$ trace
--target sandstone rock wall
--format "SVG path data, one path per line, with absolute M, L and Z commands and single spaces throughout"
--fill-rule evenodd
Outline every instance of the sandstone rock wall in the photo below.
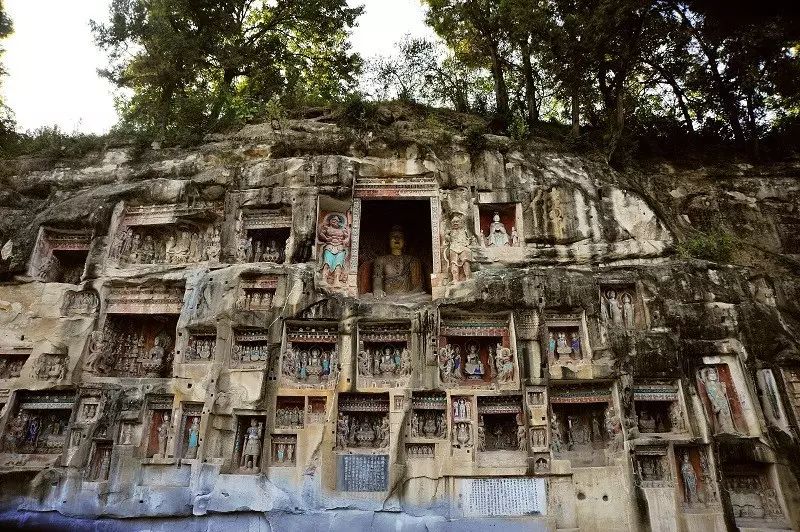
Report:
M 590 159 L 560 153 L 542 144 L 516 148 L 508 139 L 486 136 L 486 148 L 470 152 L 457 137 L 442 147 L 428 131 L 405 129 L 401 149 L 381 137 L 343 149 L 344 130 L 321 121 L 301 120 L 280 125 L 255 124 L 192 149 L 148 151 L 135 157 L 131 150 L 114 149 L 92 159 L 51 164 L 20 160 L 0 195 L 0 335 L 1 473 L 8 482 L 2 497 L 24 509 L 87 517 L 159 517 L 235 512 L 292 512 L 320 516 L 342 512 L 396 512 L 437 521 L 511 517 L 547 529 L 632 530 L 792 529 L 800 525 L 796 460 L 800 401 L 797 288 L 798 169 L 735 167 L 730 174 L 666 167 L 622 175 Z M 712 246 L 723 236 L 733 242 L 729 264 L 686 258 L 687 245 Z

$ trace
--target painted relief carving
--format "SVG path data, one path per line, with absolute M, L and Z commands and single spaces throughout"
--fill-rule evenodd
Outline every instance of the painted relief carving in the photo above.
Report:
M 601 287 L 601 314 L 605 324 L 610 327 L 621 329 L 633 329 L 637 327 L 638 319 L 636 305 L 636 289 L 634 285 L 628 285 L 617 284 L 613 285 L 606 285 Z
M 339 373 L 338 350 L 338 334 L 336 326 L 314 325 L 295 325 L 287 327 L 286 340 L 281 362 L 281 372 L 284 380 L 295 385 L 315 387 L 327 387 L 336 383 Z
M 9 419 L 6 426 L 3 447 L 5 452 L 10 452 L 28 454 L 59 454 L 66 444 L 67 429 L 74 404 L 74 397 L 71 393 L 45 392 L 26 392 L 20 394 L 15 412 Z
M 358 361 L 357 367 L 359 376 L 364 377 L 368 384 L 374 382 L 379 384 L 392 385 L 397 378 L 410 376 L 412 369 L 412 357 L 410 347 L 410 323 L 372 323 L 370 324 L 359 324 L 359 349 L 357 357 Z
M 270 208 L 259 209 L 243 208 L 238 214 L 235 226 L 236 242 L 236 256 L 238 262 L 256 263 L 263 262 L 276 263 L 280 264 L 285 262 L 291 246 L 291 235 L 292 223 L 291 214 L 283 208 L 278 209 Z
M 440 347 L 438 353 L 439 378 L 444 386 L 507 385 L 515 381 L 517 376 L 516 361 L 510 346 L 509 331 L 503 323 L 490 320 L 470 322 L 453 320 L 443 322 L 440 332 Z
M 412 410 L 409 435 L 412 438 L 446 438 L 447 422 L 446 418 L 447 412 L 447 402 L 446 395 L 442 393 L 431 392 L 431 393 L 414 392 L 412 396 Z
M 321 213 L 318 234 L 317 234 L 321 266 L 320 268 L 323 281 L 329 285 L 346 284 L 349 271 L 349 253 L 351 241 L 351 233 L 352 219 L 350 213 L 329 212 L 331 213 Z
M 704 391 L 707 402 L 708 413 L 715 433 L 737 433 L 737 429 L 734 421 L 732 405 L 733 398 L 732 395 L 733 391 L 724 380 L 720 380 L 720 374 L 721 366 L 701 368 L 698 372 L 698 378 Z
M 400 225 L 394 225 L 391 229 L 389 235 L 389 254 L 379 256 L 373 263 L 372 285 L 374 297 L 379 297 L 420 293 L 423 291 L 422 274 L 422 265 L 419 258 L 405 253 L 406 237 L 404 230 Z
M 388 448 L 390 440 L 389 413 L 389 402 L 387 394 L 342 394 L 339 399 L 339 415 L 337 423 L 337 449 L 353 448 L 378 449 Z
M 209 261 L 216 262 L 220 261 L 220 232 L 218 228 L 210 225 L 203 227 L 180 227 L 168 225 L 122 226 L 118 233 L 113 254 L 121 265 L 147 264 L 157 264 L 178 265 Z

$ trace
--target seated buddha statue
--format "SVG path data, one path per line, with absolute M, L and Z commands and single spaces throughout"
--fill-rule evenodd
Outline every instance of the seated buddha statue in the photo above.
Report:
M 376 297 L 382 297 L 386 295 L 397 295 L 423 293 L 422 272 L 422 265 L 419 258 L 404 253 L 405 243 L 405 235 L 403 230 L 400 226 L 394 225 L 389 234 L 389 240 L 390 254 L 379 256 L 374 262 L 372 280 L 373 292 Z

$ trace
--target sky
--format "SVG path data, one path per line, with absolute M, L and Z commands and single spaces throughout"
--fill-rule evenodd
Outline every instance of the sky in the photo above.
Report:
M 14 23 L 14 32 L 3 44 L 6 52 L 2 59 L 8 74 L 1 85 L 6 104 L 12 109 L 19 129 L 23 131 L 55 125 L 66 132 L 106 133 L 116 121 L 112 85 L 97 74 L 97 69 L 106 66 L 105 55 L 95 47 L 89 27 L 89 20 L 103 21 L 107 17 L 110 0 L 5 0 L 5 8 Z M 423 24 L 424 11 L 419 0 L 347 0 L 352 5 L 365 5 L 365 14 L 360 17 L 351 39 L 354 49 L 364 57 L 391 53 L 395 43 L 408 33 L 414 36 L 432 36 L 432 31 Z

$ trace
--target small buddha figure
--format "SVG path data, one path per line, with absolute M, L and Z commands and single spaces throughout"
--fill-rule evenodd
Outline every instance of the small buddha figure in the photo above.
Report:
M 487 238 L 487 244 L 494 247 L 503 246 L 508 246 L 510 242 L 506 227 L 500 220 L 499 214 L 496 211 L 493 216 L 493 220 L 489 227 Z
M 378 257 L 373 264 L 373 292 L 376 297 L 382 297 L 386 295 L 398 295 L 419 293 L 423 292 L 422 279 L 422 268 L 421 261 L 416 257 L 404 254 L 405 242 L 405 235 L 403 229 L 396 224 L 391 230 L 389 236 L 390 254 Z
M 465 365 L 465 371 L 470 378 L 482 378 L 484 373 L 484 365 L 480 358 L 478 346 L 474 343 L 470 343 L 467 347 L 467 359 Z

